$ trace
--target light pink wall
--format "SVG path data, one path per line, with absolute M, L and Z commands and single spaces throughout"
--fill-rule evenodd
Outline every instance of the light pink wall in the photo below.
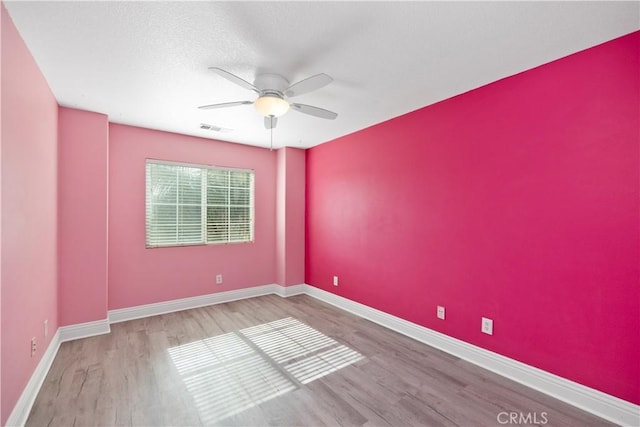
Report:
M 284 285 L 286 278 L 286 187 L 286 148 L 282 148 L 277 151 L 277 164 L 276 195 L 276 284 Z
M 2 377 L 1 392 L 2 396 L 0 422 L 3 426 L 58 326 L 57 311 L 56 269 L 57 253 L 56 247 L 57 195 L 57 104 L 45 80 L 12 22 L 4 6 L 0 5 L 1 21 L 1 74 L 1 122 L 1 187 L 2 206 L 1 311 L 2 344 L 1 365 Z M 38 348 L 35 358 L 30 357 L 30 339 L 36 336 Z M 44 319 L 49 321 L 49 336 L 44 338 Z
M 276 280 L 275 244 L 276 186 L 276 153 L 265 149 L 121 125 L 111 124 L 109 150 L 109 309 L 128 307 L 272 283 Z M 250 243 L 145 249 L 145 158 L 255 169 L 255 243 Z M 215 285 L 216 274 L 223 274 L 223 285 Z
M 277 157 L 278 166 L 277 175 L 277 225 L 276 229 L 277 239 L 277 283 L 284 286 L 296 285 L 304 283 L 305 241 L 305 231 L 304 227 L 305 217 L 305 150 L 288 147 L 278 150 Z
M 306 282 L 324 289 L 640 405 L 639 177 L 640 31 L 633 34 L 500 81 L 309 150 L 307 154 L 307 241 Z M 480 333 L 481 315 L 494 319 L 494 336 Z M 446 306 L 447 321 L 436 320 L 437 304 Z M 340 276 L 340 287 L 331 286 L 332 275 Z
M 58 202 L 58 291 L 59 321 L 61 326 L 107 319 L 107 217 L 108 183 L 108 116 L 101 114 L 61 107 L 59 111 L 58 138 Z

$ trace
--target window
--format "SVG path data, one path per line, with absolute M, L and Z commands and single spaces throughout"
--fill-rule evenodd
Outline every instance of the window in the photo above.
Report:
M 146 247 L 189 245 L 253 241 L 254 227 L 254 172 L 250 170 L 233 169 L 147 160 L 146 165 Z

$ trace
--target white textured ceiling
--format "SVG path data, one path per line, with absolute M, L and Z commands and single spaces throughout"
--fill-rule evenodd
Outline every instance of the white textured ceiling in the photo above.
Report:
M 256 110 L 250 105 L 214 110 L 197 110 L 198 105 L 253 99 L 257 96 L 206 69 L 215 65 L 252 82 L 257 73 L 268 72 L 282 74 L 292 83 L 321 72 L 331 75 L 335 82 L 317 91 L 297 97 L 294 101 L 335 111 L 340 115 L 333 122 L 291 111 L 281 118 L 274 132 L 274 146 L 311 147 L 592 46 L 640 29 L 640 2 L 224 2 L 5 2 L 7 9 L 61 105 L 108 114 L 113 122 L 260 146 L 269 146 L 269 134 Z M 200 122 L 234 130 L 227 134 L 199 129 Z

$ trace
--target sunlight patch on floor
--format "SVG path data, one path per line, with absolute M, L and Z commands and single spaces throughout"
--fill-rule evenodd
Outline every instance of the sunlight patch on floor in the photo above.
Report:
M 211 424 L 298 388 L 302 385 L 341 369 L 363 359 L 363 355 L 293 318 L 289 317 L 283 319 L 208 338 L 168 349 L 169 355 L 195 402 L 204 425 Z

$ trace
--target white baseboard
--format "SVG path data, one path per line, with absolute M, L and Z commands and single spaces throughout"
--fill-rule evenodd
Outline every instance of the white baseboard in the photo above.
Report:
M 27 420 L 33 405 L 49 370 L 54 360 L 61 342 L 59 329 L 52 338 L 46 350 L 14 407 L 7 420 L 5 425 L 8 427 L 19 426 L 24 426 Z
M 287 297 L 301 294 L 305 292 L 307 285 L 303 284 L 291 286 L 283 286 L 274 284 L 260 286 L 216 293 L 187 298 L 120 309 L 109 310 L 108 315 L 109 323 L 115 323 L 157 315 L 201 307 L 230 302 L 238 300 L 273 294 L 283 297 Z
M 157 315 L 212 305 L 276 293 L 276 285 L 271 284 L 259 286 L 192 297 L 169 301 L 112 310 L 108 310 L 109 323 L 116 323 L 136 319 Z
M 42 384 L 62 342 L 111 332 L 109 324 L 183 310 L 271 294 L 283 297 L 306 294 L 404 335 L 451 354 L 561 400 L 607 420 L 626 426 L 640 426 L 640 406 L 634 404 L 484 349 L 367 306 L 309 285 L 303 284 L 284 287 L 279 285 L 272 284 L 170 301 L 108 311 L 108 319 L 63 327 L 58 329 L 7 421 L 7 426 L 20 426 L 24 425 Z
M 607 420 L 626 426 L 640 426 L 640 406 L 536 368 L 490 351 L 459 340 L 359 303 L 306 284 L 304 292 L 308 295 L 419 341 L 470 362 L 577 407 Z
M 101 320 L 66 326 L 63 326 L 58 329 L 60 336 L 60 343 L 64 342 L 84 338 L 110 333 L 110 326 L 108 318 Z
M 306 284 L 300 284 L 296 285 L 286 286 L 274 285 L 274 293 L 279 296 L 284 298 L 297 295 L 305 294 L 308 287 Z

